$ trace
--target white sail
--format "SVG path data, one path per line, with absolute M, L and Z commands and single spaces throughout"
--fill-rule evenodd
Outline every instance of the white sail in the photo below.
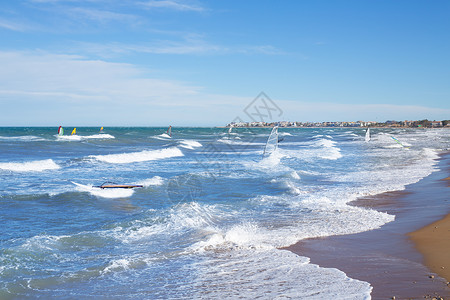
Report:
M 365 142 L 369 142 L 371 140 L 370 133 L 370 128 L 367 128 L 367 130 L 365 136 Z
M 266 143 L 263 154 L 263 158 L 268 156 L 272 154 L 278 147 L 278 126 L 275 126 L 272 130 Z
M 232 127 L 230 127 L 228 131 L 229 135 L 232 131 Z

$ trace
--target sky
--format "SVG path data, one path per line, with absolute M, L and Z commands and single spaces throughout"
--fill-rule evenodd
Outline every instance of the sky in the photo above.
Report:
M 223 126 L 235 120 L 252 121 L 295 121 L 308 122 L 331 121 L 441 120 L 450 119 L 450 1 L 394 0 L 301 0 L 234 0 L 220 1 L 188 0 L 17 0 L 0 2 L 0 126 Z M 277 110 L 266 110 L 270 106 Z

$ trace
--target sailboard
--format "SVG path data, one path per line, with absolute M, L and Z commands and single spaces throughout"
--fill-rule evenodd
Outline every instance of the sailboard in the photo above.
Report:
M 64 130 L 62 126 L 59 126 L 58 131 L 58 135 L 60 136 L 64 135 Z
M 71 133 L 71 135 L 76 135 L 76 128 L 74 128 Z
M 100 129 L 100 133 L 104 133 L 103 129 L 104 129 L 103 125 Z
M 228 130 L 228 134 L 232 133 L 232 128 L 231 126 Z
M 122 184 L 118 184 L 111 182 L 106 182 L 99 186 L 94 186 L 94 187 L 103 189 L 116 188 L 128 189 L 135 188 L 140 188 L 144 186 L 142 185 L 132 185 Z
M 172 126 L 169 126 L 168 130 L 167 131 L 167 136 L 168 134 L 171 138 L 172 134 Z
M 370 133 L 370 128 L 367 128 L 367 130 L 365 134 L 365 142 L 369 142 L 371 140 Z
M 278 134 L 278 126 L 275 126 L 272 130 L 265 145 L 263 153 L 263 158 L 264 158 L 272 154 L 278 147 L 278 143 L 279 139 Z

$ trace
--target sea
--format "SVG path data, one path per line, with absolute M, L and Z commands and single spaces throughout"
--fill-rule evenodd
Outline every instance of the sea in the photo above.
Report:
M 320 267 L 311 263 L 308 257 L 297 255 L 283 248 L 308 238 L 348 234 L 372 230 L 395 220 L 395 215 L 349 204 L 356 199 L 385 192 L 402 190 L 437 170 L 439 154 L 450 147 L 450 129 L 435 129 L 371 128 L 371 141 L 365 142 L 366 128 L 279 128 L 279 146 L 268 155 L 263 153 L 271 128 L 200 128 L 172 128 L 172 136 L 167 135 L 166 128 L 141 127 L 113 127 L 107 128 L 79 127 L 76 134 L 57 135 L 58 127 L 0 128 L 0 299 L 277 299 L 370 299 L 372 288 L 370 283 L 351 278 L 338 269 Z M 143 185 L 133 189 L 104 189 L 97 187 L 107 183 Z

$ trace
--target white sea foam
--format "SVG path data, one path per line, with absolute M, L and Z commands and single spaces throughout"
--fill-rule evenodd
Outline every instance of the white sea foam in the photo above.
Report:
M 247 249 L 255 248 L 262 249 L 272 249 L 273 245 L 266 238 L 268 237 L 264 233 L 264 229 L 259 227 L 255 224 L 249 223 L 244 223 L 235 225 L 226 231 L 222 233 L 219 232 L 211 235 L 208 240 L 199 242 L 193 245 L 192 249 L 202 251 L 215 250 L 222 249 L 220 250 Z
M 48 140 L 41 137 L 28 135 L 29 136 L 0 136 L 0 140 L 13 141 L 31 142 L 40 141 L 46 141 Z
M 106 275 L 109 273 L 115 273 L 123 271 L 127 271 L 132 269 L 145 267 L 148 263 L 143 259 L 137 256 L 135 257 L 131 257 L 115 259 L 110 262 L 100 273 L 102 275 Z
M 290 172 L 289 176 L 290 174 L 290 178 L 291 177 L 294 179 L 300 179 L 300 178 L 299 174 L 295 171 L 291 171 L 293 172 Z
M 86 185 L 74 182 L 71 182 L 77 187 L 76 189 L 81 192 L 87 192 L 95 196 L 103 198 L 125 198 L 130 197 L 134 193 L 134 189 L 119 189 L 121 188 L 113 189 L 103 189 L 90 185 Z
M 202 144 L 197 141 L 193 140 L 182 140 L 178 143 L 180 143 L 180 147 L 186 148 L 187 149 L 191 149 L 191 150 L 195 148 L 202 147 Z
M 319 139 L 315 144 L 320 147 L 322 147 L 324 151 L 322 151 L 319 155 L 319 157 L 323 158 L 323 159 L 336 160 L 342 157 L 341 151 L 342 150 L 334 145 L 338 144 L 334 141 L 326 139 Z
M 154 186 L 158 186 L 164 184 L 164 179 L 159 176 L 154 176 L 154 177 L 140 181 L 136 182 L 137 185 L 142 185 L 145 187 Z
M 167 211 L 161 212 L 157 219 L 159 220 L 163 218 L 165 222 L 157 222 L 152 218 L 147 221 L 139 221 L 132 222 L 126 226 L 120 226 L 108 231 L 105 234 L 114 238 L 123 243 L 138 243 L 152 238 L 157 235 L 164 235 L 169 236 L 174 235 L 178 235 L 183 232 L 194 229 L 199 230 L 203 230 L 214 227 L 215 220 L 219 219 L 222 213 L 215 205 L 202 205 L 196 202 L 178 204 Z
M 191 297 L 198 299 L 233 299 L 237 298 L 250 299 L 329 299 L 346 299 L 353 300 L 369 299 L 372 288 L 369 283 L 348 278 L 346 274 L 336 269 L 321 268 L 316 265 L 309 264 L 309 259 L 298 256 L 290 251 L 284 250 L 271 249 L 262 251 L 234 251 L 231 256 L 229 252 L 223 253 L 219 252 L 194 265 L 195 269 L 196 279 L 193 283 L 196 293 Z
M 124 164 L 129 163 L 149 161 L 166 159 L 168 158 L 184 156 L 181 150 L 175 147 L 162 149 L 154 150 L 146 150 L 138 152 L 124 153 L 118 154 L 98 155 L 89 156 L 97 160 L 104 162 L 116 164 Z
M 163 133 L 159 135 L 151 136 L 151 138 L 162 140 L 166 140 L 171 139 L 171 136 L 166 133 Z
M 292 136 L 292 134 L 287 132 L 279 132 L 279 136 Z
M 47 159 L 45 160 L 41 160 L 26 162 L 18 162 L 0 163 L 0 169 L 12 171 L 17 172 L 39 172 L 49 170 L 53 170 L 60 169 L 60 166 L 57 164 L 51 159 Z
M 266 143 L 255 142 L 251 142 L 239 141 L 235 139 L 222 138 L 217 140 L 217 141 L 225 144 L 237 145 L 244 146 L 264 146 L 265 144 Z M 267 137 L 266 135 L 263 136 Z
M 108 134 L 101 133 L 103 134 L 97 134 L 85 136 L 79 135 L 78 134 L 74 135 L 66 135 L 58 136 L 60 135 L 55 135 L 59 141 L 78 141 L 92 139 L 114 139 L 116 138 L 112 135 Z
M 84 138 L 82 136 L 76 135 L 66 135 L 58 136 L 60 135 L 55 135 L 58 141 L 80 141 Z
M 88 136 L 82 136 L 82 138 L 87 139 L 114 139 L 116 138 L 112 135 L 103 133 L 99 133 L 101 134 L 97 134 Z

